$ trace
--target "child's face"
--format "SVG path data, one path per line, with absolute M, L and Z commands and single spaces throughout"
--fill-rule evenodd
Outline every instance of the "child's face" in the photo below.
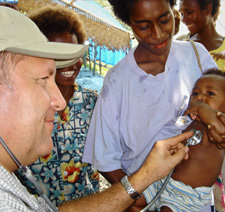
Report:
M 225 112 L 225 78 L 221 76 L 210 74 L 211 75 L 206 75 L 199 79 L 196 83 L 194 87 L 191 95 L 190 104 L 196 102 L 196 101 L 200 101 L 204 102 L 214 109 L 223 112 Z

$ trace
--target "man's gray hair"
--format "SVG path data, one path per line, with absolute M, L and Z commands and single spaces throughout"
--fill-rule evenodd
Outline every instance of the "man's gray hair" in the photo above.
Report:
M 17 54 L 9 52 L 3 51 L 4 52 L 0 52 L 0 85 L 5 85 L 10 86 L 10 77 L 16 65 L 24 56 L 20 54 Z

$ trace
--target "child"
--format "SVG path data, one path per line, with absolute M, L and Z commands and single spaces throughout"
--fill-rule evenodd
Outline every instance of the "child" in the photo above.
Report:
M 212 138 L 208 137 L 206 131 L 206 126 L 207 120 L 210 120 L 213 113 L 209 112 L 213 110 L 225 113 L 225 73 L 216 69 L 212 69 L 208 71 L 196 82 L 192 92 L 189 104 L 189 108 L 184 114 L 190 114 L 194 121 L 187 127 L 185 131 L 193 129 L 200 130 L 203 135 L 201 143 L 195 146 L 190 146 L 189 159 L 179 164 L 176 168 L 166 188 L 154 204 L 149 210 L 151 211 L 160 210 L 161 212 L 182 211 L 198 212 L 210 201 L 212 186 L 220 173 L 224 157 L 224 150 L 217 145 L 214 145 Z M 150 203 L 163 184 L 165 178 L 148 187 L 144 193 L 147 202 Z M 138 212 L 142 207 L 143 209 L 144 199 L 143 197 L 137 201 L 135 205 L 139 207 Z

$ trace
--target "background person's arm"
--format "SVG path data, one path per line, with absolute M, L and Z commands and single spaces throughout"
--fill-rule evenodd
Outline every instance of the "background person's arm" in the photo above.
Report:
M 188 153 L 188 148 L 183 146 L 180 142 L 189 137 L 194 133 L 190 132 L 187 132 L 172 138 L 157 142 L 149 155 L 146 159 L 142 167 L 135 173 L 129 177 L 130 184 L 134 187 L 137 192 L 142 193 L 145 189 L 147 187 L 154 182 L 168 175 L 172 168 L 174 168 L 183 158 L 188 159 L 187 151 Z M 73 200 L 63 204 L 59 207 L 59 212 L 85 212 L 83 211 L 92 212 L 122 212 L 131 205 L 134 201 L 127 193 L 126 191 L 120 183 L 116 183 L 106 190 L 100 193 L 79 199 L 80 200 Z M 170 163 L 167 162 L 170 161 Z

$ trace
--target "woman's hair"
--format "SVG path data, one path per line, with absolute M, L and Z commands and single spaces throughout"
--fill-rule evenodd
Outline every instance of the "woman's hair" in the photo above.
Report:
M 196 0 L 196 1 L 198 4 L 201 10 L 204 10 L 207 6 L 208 4 L 212 4 L 212 12 L 211 14 L 213 18 L 214 16 L 214 21 L 216 21 L 219 14 L 219 11 L 221 4 L 220 0 Z
M 11 3 L 2 2 L 1 1 L 0 6 L 3 6 L 11 8 L 19 11 L 19 7 L 15 4 Z
M 28 15 L 36 24 L 45 36 L 48 37 L 50 33 L 55 33 L 68 32 L 76 35 L 78 39 L 78 43 L 83 44 L 87 38 L 84 28 L 83 24 L 76 13 L 76 12 L 71 9 L 66 8 L 60 5 L 50 5 L 42 8 L 34 9 L 36 10 L 31 11 Z
M 111 4 L 115 15 L 122 21 L 127 24 L 131 23 L 130 22 L 130 18 L 129 20 L 130 15 L 130 11 L 134 3 L 138 1 L 139 0 L 108 0 L 110 4 Z M 169 2 L 171 6 L 172 7 L 176 5 L 176 0 L 164 0 Z

